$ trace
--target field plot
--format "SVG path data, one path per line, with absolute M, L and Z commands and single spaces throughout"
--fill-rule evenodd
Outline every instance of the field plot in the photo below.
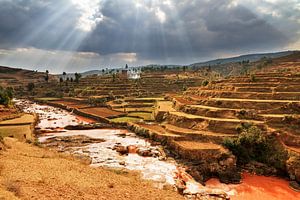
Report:
M 35 119 L 33 115 L 27 114 L 25 114 L 20 117 L 14 119 L 2 121 L 0 123 L 0 136 L 3 137 L 11 137 L 19 139 L 21 141 L 29 140 L 33 140 L 32 129 L 32 123 L 33 125 Z
M 78 109 L 81 111 L 86 113 L 95 115 L 106 118 L 112 118 L 120 116 L 123 116 L 124 114 L 124 113 L 111 110 L 107 108 L 103 107 L 89 107 L 91 108 L 86 108 Z

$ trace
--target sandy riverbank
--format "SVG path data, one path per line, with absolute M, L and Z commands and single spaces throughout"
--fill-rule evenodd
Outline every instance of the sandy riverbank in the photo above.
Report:
M 137 173 L 131 172 L 124 172 L 102 169 L 104 168 L 93 168 L 70 156 L 68 156 L 20 142 L 14 139 L 6 138 L 5 142 L 9 147 L 6 151 L 2 151 L 0 155 L 0 199 L 91 199 L 183 199 L 179 194 L 170 190 L 162 190 L 154 188 L 150 182 L 142 181 Z

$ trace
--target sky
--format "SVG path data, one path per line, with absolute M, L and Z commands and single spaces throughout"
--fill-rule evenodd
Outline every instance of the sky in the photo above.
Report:
M 300 0 L 0 0 L 0 65 L 30 69 L 42 71 L 48 70 L 53 73 L 72 72 L 80 72 L 97 69 L 123 67 L 127 64 L 131 66 L 137 66 L 151 64 L 188 64 L 217 58 L 221 58 L 250 53 L 273 52 L 287 50 L 300 50 Z

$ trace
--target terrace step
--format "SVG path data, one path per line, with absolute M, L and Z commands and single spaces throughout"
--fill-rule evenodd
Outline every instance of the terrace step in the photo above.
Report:
M 191 119 L 200 119 L 213 121 L 228 122 L 245 123 L 262 124 L 265 122 L 263 121 L 254 120 L 240 119 L 236 119 L 220 118 L 208 117 L 197 115 L 188 114 L 183 112 L 178 112 L 178 111 L 176 112 L 170 112 L 170 114 L 186 118 Z
M 256 92 L 260 93 L 261 92 L 268 93 L 272 93 L 273 89 L 270 87 L 235 87 L 235 91 L 238 92 Z
M 300 100 L 269 100 L 253 99 L 239 99 L 223 98 L 209 98 L 213 100 L 226 101 L 241 101 L 246 102 L 244 101 L 251 102 L 261 102 L 268 103 L 272 102 L 277 103 L 300 103 Z
M 212 143 L 207 143 L 195 141 L 188 141 L 182 140 L 184 141 L 176 141 L 174 142 L 180 146 L 180 147 L 191 150 L 219 150 L 223 151 L 225 149 L 220 145 Z
M 134 126 L 136 126 L 146 129 L 148 133 L 147 137 L 149 137 L 153 139 L 161 142 L 166 141 L 174 140 L 175 138 L 179 138 L 184 137 L 173 133 L 171 133 L 167 132 L 163 127 L 158 124 L 148 124 L 142 123 L 140 124 L 134 124 Z
M 205 104 L 203 105 L 218 107 L 227 108 L 231 108 L 235 109 L 238 108 L 243 108 L 261 110 L 266 110 L 275 109 L 279 108 L 284 107 L 291 103 L 300 103 L 300 101 L 298 100 L 284 100 L 256 99 L 251 99 L 231 98 L 206 98 L 206 99 L 193 96 L 194 97 L 188 97 L 196 101 L 200 104 Z
M 166 118 L 166 122 L 170 124 L 185 128 L 196 130 L 204 131 L 217 132 L 221 132 L 225 134 L 236 134 L 238 133 L 236 128 L 240 125 L 245 123 L 249 124 L 253 124 L 261 128 L 265 128 L 264 123 L 264 121 L 252 120 L 237 119 L 219 118 L 208 117 L 196 115 L 193 115 L 182 112 L 169 112 Z
M 257 115 L 256 112 L 257 111 L 243 109 L 223 108 L 219 107 L 215 107 L 203 105 L 186 105 L 179 111 L 182 111 L 189 114 L 198 115 L 208 117 L 219 118 L 238 119 L 249 119 L 262 120 L 263 118 Z
M 184 128 L 180 127 L 170 124 L 164 123 L 162 126 L 164 127 L 166 131 L 170 133 L 175 133 L 173 134 L 184 136 L 184 137 L 194 141 L 211 142 L 218 143 L 216 144 L 221 144 L 224 140 L 226 138 L 231 137 L 229 138 L 236 137 L 238 136 L 235 134 L 226 134 L 213 132 L 207 131 L 201 131 Z
M 206 158 L 208 158 L 211 160 L 220 158 L 221 155 L 224 154 L 228 153 L 228 150 L 227 150 L 220 145 L 212 143 L 208 143 L 196 141 L 191 141 L 187 140 L 175 141 L 177 140 L 170 142 L 170 148 L 184 159 L 195 160 L 202 160 Z

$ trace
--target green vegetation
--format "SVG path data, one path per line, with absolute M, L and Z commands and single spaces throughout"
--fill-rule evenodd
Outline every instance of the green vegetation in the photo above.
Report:
M 13 94 L 14 93 L 12 88 L 10 87 L 9 87 L 5 89 L 0 86 L 0 104 L 3 105 L 8 106 L 12 104 Z
M 204 80 L 202 83 L 202 86 L 206 86 L 210 83 L 209 82 L 208 80 Z
M 107 97 L 92 97 L 94 96 L 88 98 L 89 105 L 90 104 L 96 106 L 105 106 L 108 101 L 109 100 L 111 100 Z
M 117 118 L 111 119 L 112 122 L 119 123 L 134 122 L 139 122 L 143 119 L 132 117 L 119 117 L 121 118 Z
M 79 83 L 79 81 L 82 76 L 82 75 L 76 72 L 75 75 L 75 82 L 78 83 Z
M 35 84 L 33 83 L 28 83 L 27 88 L 28 91 L 32 92 L 35 87 Z
M 49 71 L 47 69 L 46 72 L 45 81 L 48 82 L 49 80 Z
M 130 117 L 134 117 L 141 118 L 146 121 L 153 121 L 154 119 L 154 115 L 153 117 L 152 113 L 144 112 L 132 112 L 127 115 Z
M 238 163 L 242 165 L 250 162 L 251 161 L 255 161 L 267 164 L 268 166 L 272 166 L 280 170 L 285 171 L 285 165 L 288 155 L 281 145 L 274 136 L 269 136 L 264 133 L 261 129 L 255 126 L 247 124 L 240 127 L 237 129 L 241 132 L 237 138 L 233 139 L 226 139 L 223 145 L 229 149 L 237 158 Z
M 256 82 L 257 80 L 256 76 L 253 74 L 251 74 L 250 77 L 250 81 L 252 82 Z
M 35 98 L 35 100 L 40 101 L 53 101 L 62 99 L 60 98 L 48 98 L 44 97 L 46 98 Z

